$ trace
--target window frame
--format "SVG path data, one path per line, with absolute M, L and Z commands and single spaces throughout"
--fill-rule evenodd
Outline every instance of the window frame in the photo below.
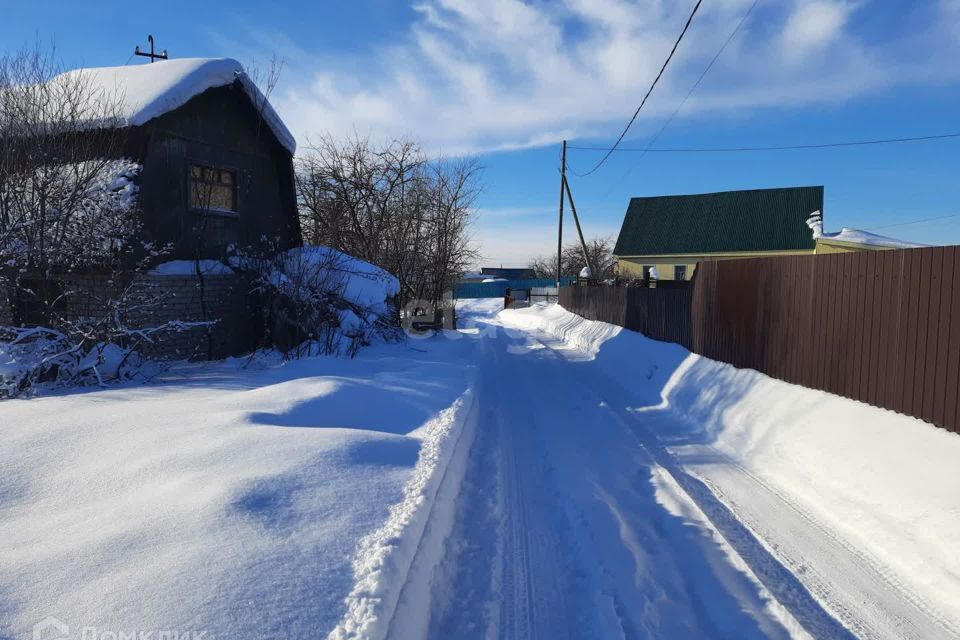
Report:
M 186 184 L 185 195 L 187 203 L 187 210 L 192 213 L 200 215 L 206 214 L 232 218 L 239 218 L 239 193 L 237 180 L 240 173 L 238 168 L 227 165 L 214 165 L 208 162 L 201 161 L 188 158 L 185 165 Z M 197 207 L 193 205 L 192 198 L 193 191 L 192 187 L 194 179 L 192 172 L 193 166 L 205 170 L 210 170 L 231 174 L 231 196 L 234 209 L 226 209 L 219 207 Z M 205 180 L 202 184 L 211 184 Z
M 674 280 L 680 280 L 687 281 L 687 273 L 688 269 L 686 264 L 681 265 L 674 265 Z M 682 277 L 678 277 L 678 273 L 682 271 Z

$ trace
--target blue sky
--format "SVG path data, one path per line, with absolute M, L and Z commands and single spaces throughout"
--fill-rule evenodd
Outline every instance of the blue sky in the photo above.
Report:
M 474 235 L 488 264 L 520 265 L 555 246 L 559 142 L 596 147 L 613 141 L 642 97 L 692 7 L 692 0 L 554 0 L 550 2 L 423 0 L 411 6 L 393 0 L 335 0 L 296 4 L 247 1 L 140 3 L 119 11 L 115 2 L 0 2 L 0 42 L 10 49 L 38 40 L 54 44 L 65 64 L 72 67 L 137 63 L 129 54 L 151 34 L 175 57 L 230 56 L 247 63 L 280 56 L 286 65 L 273 102 L 302 143 L 310 135 L 411 136 L 433 153 L 478 155 L 486 170 Z M 658 147 L 762 146 L 925 135 L 960 131 L 960 0 L 761 0 L 741 31 L 657 142 Z M 925 243 L 960 243 L 960 216 L 916 224 L 901 224 L 919 219 L 960 214 L 960 140 L 825 150 L 729 154 L 616 154 L 598 173 L 570 180 L 587 235 L 615 235 L 630 196 L 813 184 L 826 186 L 825 221 L 828 232 L 847 225 Z M 706 0 L 670 67 L 623 145 L 641 148 L 672 113 L 753 0 Z M 570 151 L 569 166 L 584 171 L 599 157 L 591 151 Z

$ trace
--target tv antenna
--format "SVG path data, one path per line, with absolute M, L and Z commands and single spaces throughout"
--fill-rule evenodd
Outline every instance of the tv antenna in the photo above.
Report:
M 148 40 L 150 47 L 150 53 L 140 51 L 138 44 L 135 48 L 134 54 L 138 56 L 149 57 L 151 64 L 157 59 L 168 60 L 168 54 L 166 49 L 159 53 L 154 53 L 154 39 L 152 35 L 148 35 Z

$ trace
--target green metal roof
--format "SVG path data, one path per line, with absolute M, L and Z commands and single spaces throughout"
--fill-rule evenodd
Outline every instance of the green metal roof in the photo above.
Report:
M 813 249 L 815 245 L 810 228 L 806 224 L 806 219 L 817 210 L 823 212 L 823 186 L 732 191 L 692 195 L 637 197 L 631 198 L 614 252 L 618 256 L 652 255 Z

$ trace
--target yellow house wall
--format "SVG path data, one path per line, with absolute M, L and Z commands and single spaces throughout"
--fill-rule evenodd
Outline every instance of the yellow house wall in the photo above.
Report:
M 618 260 L 616 273 L 623 277 L 632 277 L 641 278 L 643 275 L 643 267 L 650 265 L 656 266 L 658 274 L 660 280 L 674 280 L 674 267 L 680 265 L 685 265 L 687 268 L 687 279 L 691 278 L 697 262 L 657 262 L 647 261 L 643 259 L 622 258 Z
M 755 252 L 704 254 L 683 254 L 659 256 L 633 256 L 617 257 L 616 273 L 623 277 L 642 277 L 644 266 L 652 265 L 656 266 L 658 274 L 660 280 L 674 280 L 674 266 L 681 265 L 687 265 L 687 280 L 693 276 L 697 262 L 709 260 L 723 260 L 781 256 L 786 255 L 799 255 L 812 254 L 815 250 Z

